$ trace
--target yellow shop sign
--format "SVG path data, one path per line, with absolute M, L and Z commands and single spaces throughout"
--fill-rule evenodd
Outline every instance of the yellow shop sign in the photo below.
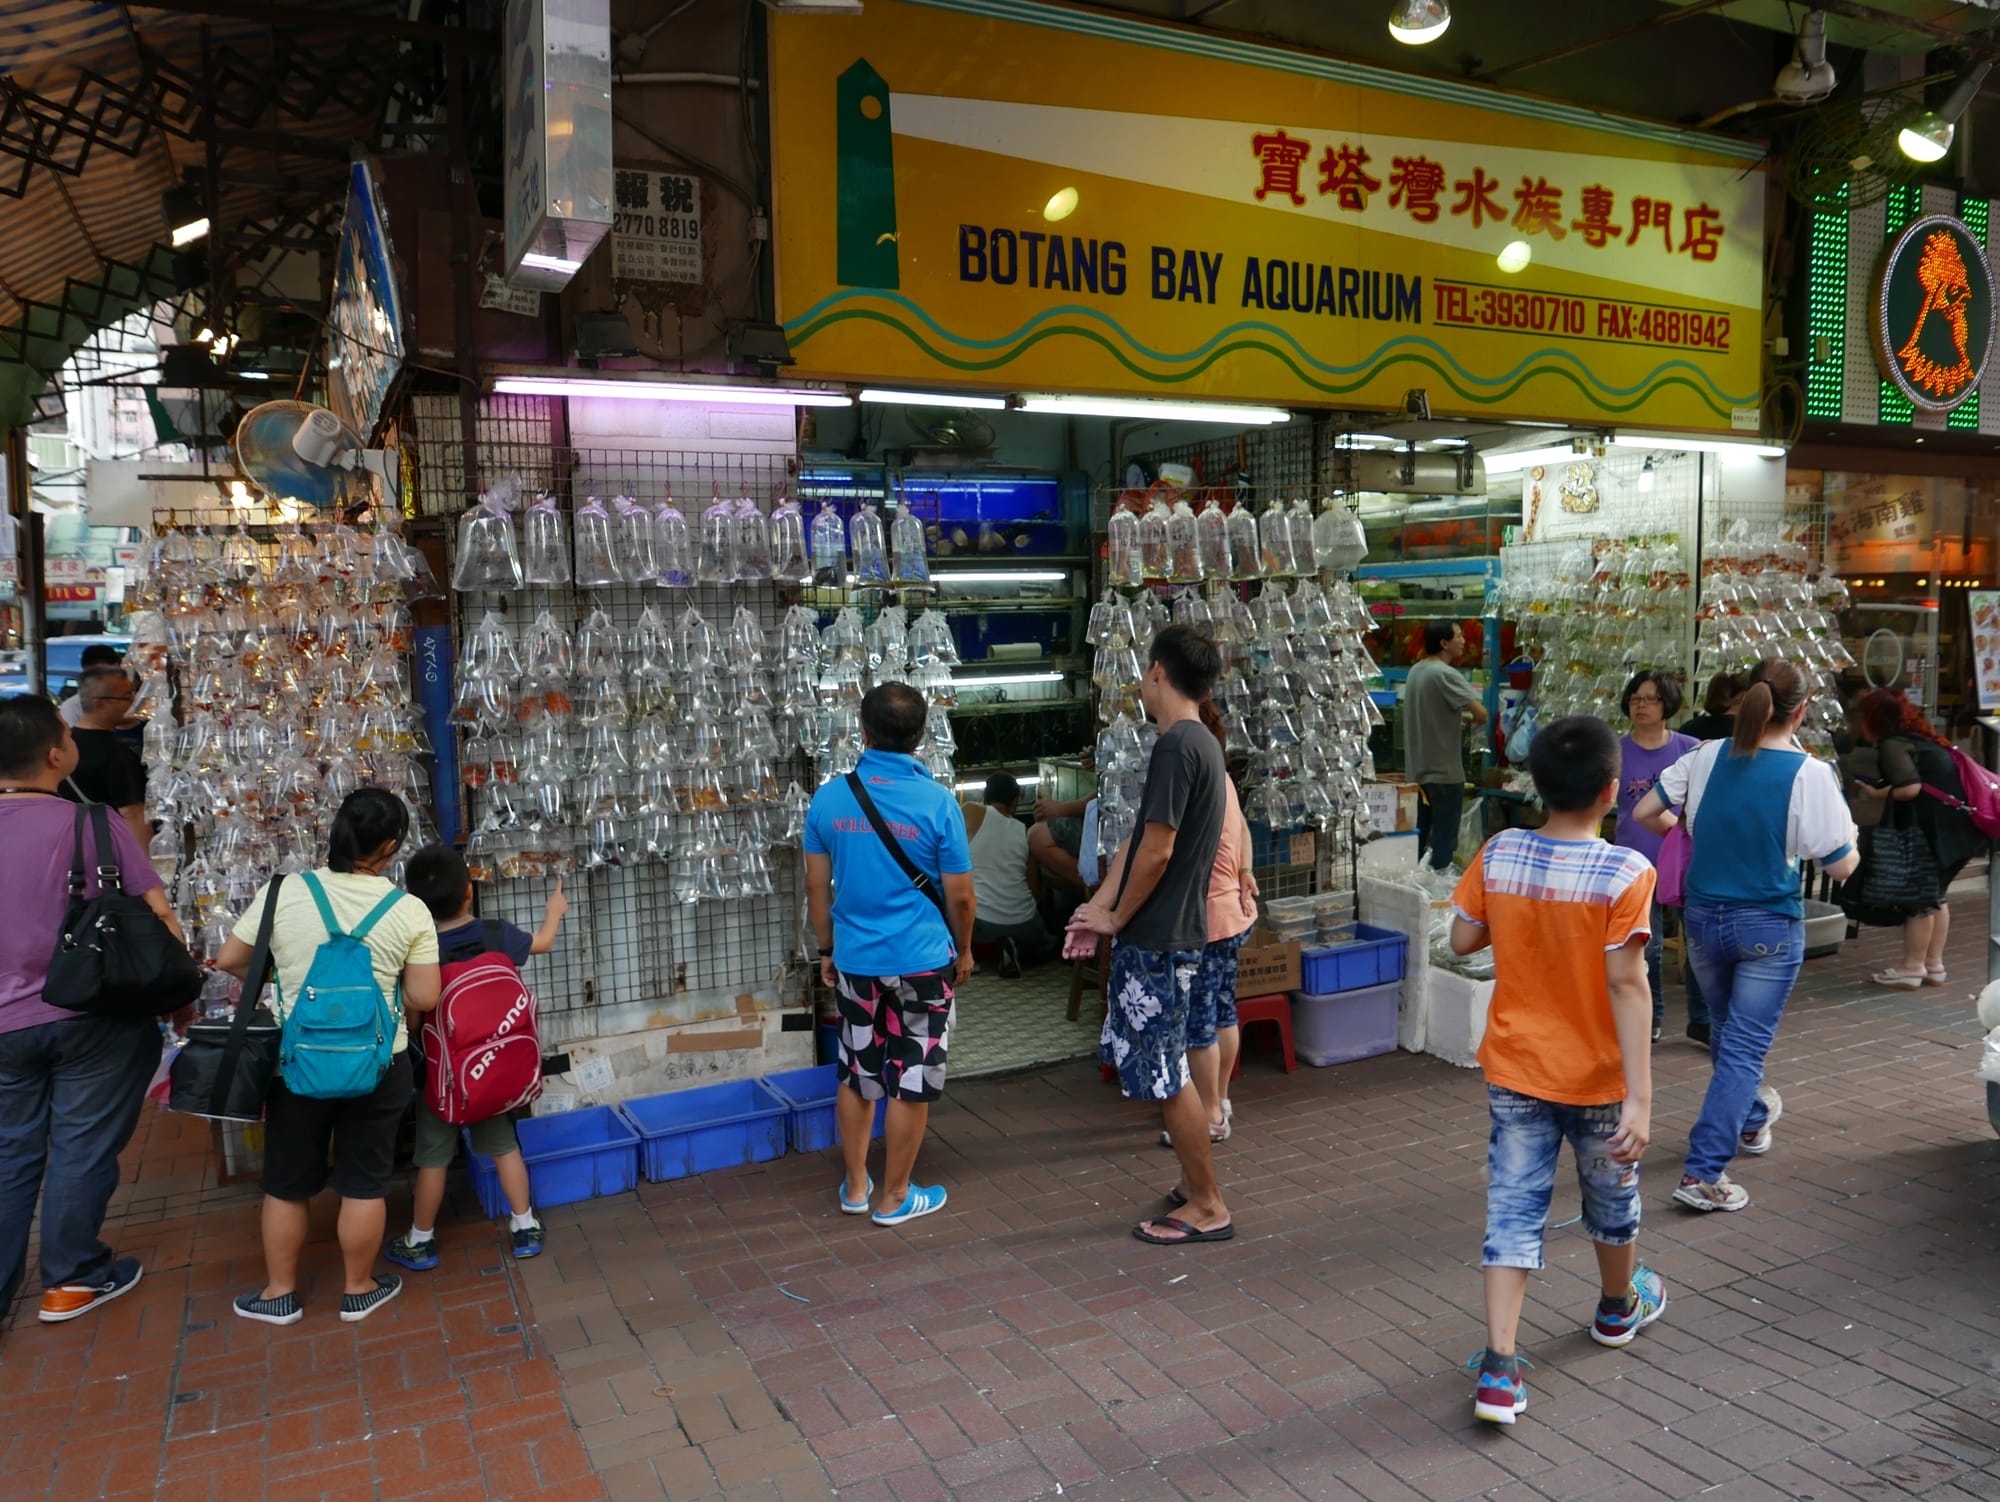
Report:
M 1764 182 L 1757 148 L 1636 120 L 1031 0 L 870 0 L 859 17 L 776 16 L 772 56 L 779 299 L 799 376 L 1238 400 L 1298 406 L 1392 406 L 1421 386 L 1436 413 L 1701 429 L 1755 426 L 1760 393 Z

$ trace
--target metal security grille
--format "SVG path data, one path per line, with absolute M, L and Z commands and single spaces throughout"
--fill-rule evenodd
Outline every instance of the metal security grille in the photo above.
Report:
M 540 1003 L 544 1035 L 550 1042 L 736 1014 L 750 991 L 786 1004 L 800 995 L 804 948 L 802 858 L 794 848 L 771 848 L 772 894 L 688 903 L 676 899 L 667 865 L 655 860 L 575 872 L 564 880 L 572 910 L 553 954 L 531 960 L 525 974 Z M 754 496 L 766 507 L 792 476 L 793 460 L 781 453 L 559 445 L 555 402 L 540 398 L 496 397 L 483 402 L 478 421 L 480 482 L 518 474 L 524 494 L 552 493 L 567 516 L 589 496 L 629 495 L 651 503 L 670 493 L 693 521 L 714 493 Z M 785 610 L 799 599 L 797 585 L 741 584 L 674 590 L 636 585 L 583 589 L 562 586 L 452 596 L 460 657 L 472 630 L 491 609 L 516 637 L 545 610 L 573 633 L 600 608 L 625 640 L 649 607 L 669 632 L 690 607 L 724 633 L 739 607 L 747 608 L 775 645 Z M 478 497 L 464 474 L 456 397 L 416 397 L 406 427 L 414 454 L 416 511 L 422 517 L 454 518 Z M 483 883 L 478 893 L 482 913 L 532 930 L 539 922 L 555 878 L 529 877 Z M 814 787 L 811 764 L 788 745 L 776 769 L 778 790 L 794 779 L 808 792 Z M 487 794 L 471 790 L 466 805 L 467 828 L 478 828 Z M 580 826 L 570 833 L 580 857 L 587 845 Z

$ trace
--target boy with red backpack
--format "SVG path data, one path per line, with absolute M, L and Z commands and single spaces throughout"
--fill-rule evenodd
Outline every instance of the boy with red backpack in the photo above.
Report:
M 431 845 L 411 856 L 406 867 L 406 888 L 430 910 L 438 931 L 443 998 L 424 1024 L 425 1083 L 417 1108 L 412 1229 L 385 1248 L 385 1258 L 415 1272 L 434 1268 L 440 1263 L 434 1229 L 461 1126 L 468 1131 L 472 1151 L 492 1158 L 512 1213 L 509 1225 L 513 1254 L 520 1259 L 541 1254 L 544 1231 L 532 1208 L 529 1178 L 510 1113 L 540 1093 L 540 1055 L 532 997 L 520 980 L 519 967 L 529 956 L 550 953 L 568 905 L 559 879 L 535 935 L 503 921 L 475 919 L 470 873 L 462 857 L 449 846 Z

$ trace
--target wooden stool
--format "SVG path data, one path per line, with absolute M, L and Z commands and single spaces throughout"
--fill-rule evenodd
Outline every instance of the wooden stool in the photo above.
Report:
M 1237 1006 L 1239 1026 L 1244 1030 L 1246 1045 L 1248 1030 L 1253 1023 L 1274 1023 L 1278 1029 L 1285 1072 L 1290 1073 L 1296 1069 L 1291 1012 L 1291 1001 L 1288 994 L 1279 993 L 1263 996 L 1238 999 Z M 1232 1079 L 1241 1073 L 1243 1054 L 1240 1050 Z

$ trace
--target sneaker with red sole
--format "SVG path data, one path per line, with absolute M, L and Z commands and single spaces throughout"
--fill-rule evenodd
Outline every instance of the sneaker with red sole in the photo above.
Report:
M 1527 1406 L 1527 1392 L 1519 1369 L 1523 1362 L 1521 1357 L 1497 1357 L 1489 1351 L 1483 1351 L 1467 1362 L 1468 1369 L 1477 1369 L 1478 1375 L 1474 1407 L 1475 1417 L 1485 1422 L 1512 1425 Z
M 45 1323 L 65 1322 L 79 1317 L 128 1292 L 142 1280 L 143 1267 L 138 1259 L 128 1257 L 115 1260 L 102 1279 L 89 1282 L 70 1282 L 45 1290 L 42 1297 L 38 1318 Z

